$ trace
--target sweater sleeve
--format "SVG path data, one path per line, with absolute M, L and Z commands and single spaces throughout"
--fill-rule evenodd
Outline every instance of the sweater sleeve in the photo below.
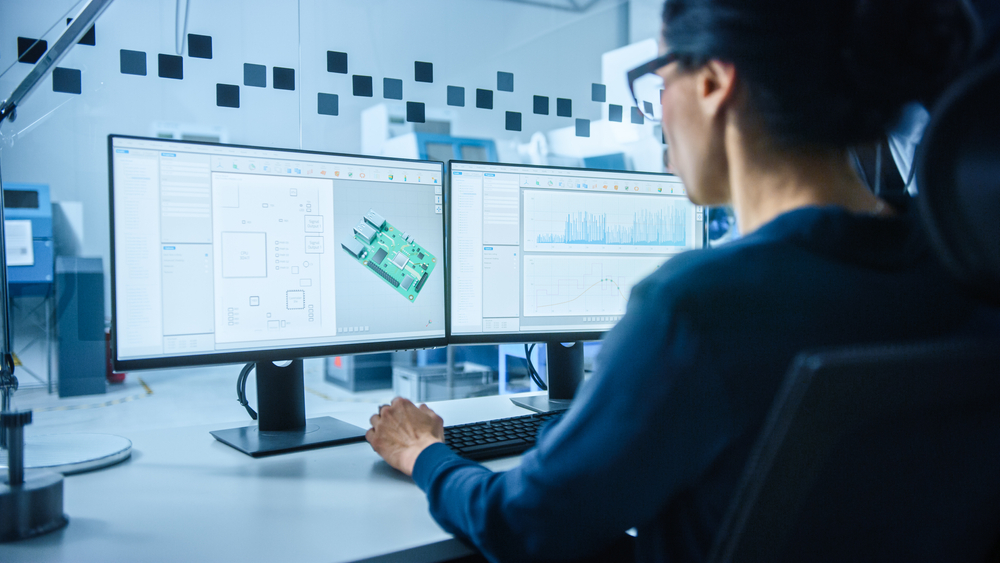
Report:
M 490 561 L 544 561 L 582 558 L 608 548 L 629 529 L 652 520 L 683 488 L 692 485 L 724 448 L 731 435 L 731 417 L 721 378 L 700 369 L 699 352 L 702 346 L 689 318 L 660 284 L 644 283 L 633 289 L 627 314 L 606 338 L 595 373 L 580 389 L 570 410 L 541 434 L 536 447 L 525 454 L 519 467 L 499 474 L 456 455 L 442 443 L 426 448 L 418 458 L 413 473 L 415 482 L 428 495 L 432 516 L 446 530 L 476 546 Z

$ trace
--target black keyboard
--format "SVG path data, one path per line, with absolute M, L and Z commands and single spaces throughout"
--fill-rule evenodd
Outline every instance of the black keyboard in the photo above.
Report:
M 462 457 L 477 461 L 517 455 L 535 446 L 536 437 L 541 427 L 560 417 L 564 411 L 539 414 L 532 414 L 514 417 L 446 427 L 445 432 L 445 443 Z

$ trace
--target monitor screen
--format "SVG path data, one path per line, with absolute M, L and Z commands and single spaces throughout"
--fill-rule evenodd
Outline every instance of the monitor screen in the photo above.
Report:
M 501 164 L 451 162 L 449 178 L 450 329 L 453 342 L 491 342 L 597 338 L 623 316 L 631 288 L 674 255 L 700 247 L 704 244 L 704 210 L 690 202 L 679 178 L 673 175 Z
M 444 344 L 445 331 L 444 204 L 442 163 L 364 157 L 302 151 L 113 136 L 109 140 L 112 217 L 112 303 L 115 361 L 122 369 L 293 358 Z

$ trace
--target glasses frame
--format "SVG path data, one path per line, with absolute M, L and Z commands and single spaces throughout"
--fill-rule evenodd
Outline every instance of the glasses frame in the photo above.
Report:
M 657 119 L 654 115 L 647 115 L 642 105 L 635 92 L 635 83 L 638 79 L 647 74 L 652 74 L 664 67 L 678 60 L 679 54 L 673 51 L 669 51 L 664 54 L 650 61 L 628 71 L 627 76 L 629 89 L 636 108 L 645 118 L 654 121 Z

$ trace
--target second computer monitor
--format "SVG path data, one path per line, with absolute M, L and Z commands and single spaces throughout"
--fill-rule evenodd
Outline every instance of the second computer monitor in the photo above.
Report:
M 624 315 L 631 288 L 676 254 L 704 246 L 705 210 L 691 203 L 679 178 L 675 175 L 452 161 L 450 165 L 450 342 L 480 342 L 569 341 L 597 339 Z

